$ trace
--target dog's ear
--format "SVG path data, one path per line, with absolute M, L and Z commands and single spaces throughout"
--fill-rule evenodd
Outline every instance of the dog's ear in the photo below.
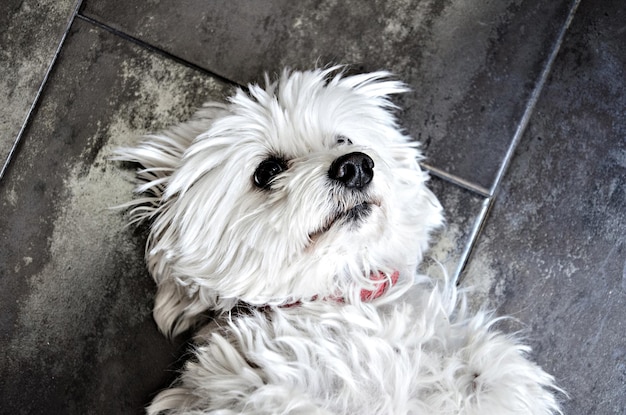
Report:
M 343 77 L 339 76 L 334 78 L 329 84 L 336 83 L 344 87 L 348 87 L 367 98 L 377 100 L 377 104 L 382 107 L 397 109 L 396 105 L 391 102 L 391 96 L 403 93 L 410 91 L 407 85 L 400 81 L 395 79 L 391 73 L 387 71 L 379 71 L 377 72 L 367 73 Z
M 215 301 L 215 297 L 211 291 L 209 295 L 203 295 L 200 301 L 200 291 L 191 293 L 183 287 L 181 287 L 172 277 L 158 282 L 158 286 L 153 311 L 153 317 L 160 331 L 169 338 L 177 337 L 188 330 L 193 328 L 206 318 L 207 311 L 210 310 Z

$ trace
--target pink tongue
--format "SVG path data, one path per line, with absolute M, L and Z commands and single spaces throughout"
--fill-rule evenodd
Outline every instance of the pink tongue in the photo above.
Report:
M 361 290 L 360 296 L 362 301 L 371 301 L 383 295 L 388 288 L 390 284 L 389 283 L 391 280 L 391 285 L 395 285 L 397 283 L 399 276 L 399 271 L 394 271 L 392 275 L 388 278 L 384 273 L 380 272 L 377 274 L 372 273 L 370 278 L 374 281 L 380 281 L 374 290 Z

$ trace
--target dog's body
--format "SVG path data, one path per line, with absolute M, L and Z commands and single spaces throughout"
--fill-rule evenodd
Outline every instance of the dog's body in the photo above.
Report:
M 240 91 L 226 104 L 208 104 L 189 122 L 157 136 L 150 136 L 136 148 L 120 150 L 118 158 L 139 163 L 145 168 L 137 174 L 144 183 L 137 190 L 149 195 L 132 203 L 133 220 L 153 220 L 147 251 L 148 266 L 158 286 L 154 315 L 161 330 L 171 336 L 197 326 L 208 309 L 222 314 L 217 322 L 198 330 L 196 356 L 188 363 L 177 385 L 155 397 L 149 413 L 192 414 L 551 414 L 560 411 L 551 391 L 554 387 L 552 378 L 524 357 L 527 348 L 492 330 L 494 320 L 486 313 L 468 316 L 453 284 L 414 276 L 432 231 L 442 224 L 441 206 L 425 185 L 427 177 L 418 166 L 419 153 L 410 139 L 399 131 L 387 96 L 404 91 L 404 87 L 381 73 L 344 77 L 331 70 L 284 73 L 277 83 L 269 83 L 265 89 L 251 85 L 249 94 Z

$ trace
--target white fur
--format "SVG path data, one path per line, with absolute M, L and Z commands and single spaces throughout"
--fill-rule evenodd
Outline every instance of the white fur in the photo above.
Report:
M 225 104 L 208 104 L 188 122 L 156 136 L 149 136 L 135 148 L 119 150 L 118 159 L 141 163 L 139 193 L 147 194 L 130 204 L 132 221 L 152 220 L 146 254 L 148 265 L 158 287 L 153 316 L 163 332 L 172 336 L 197 326 L 208 309 L 222 314 L 219 320 L 198 330 L 195 358 L 189 362 L 176 386 L 158 395 L 148 410 L 150 414 L 518 414 L 550 414 L 560 412 L 551 390 L 556 390 L 551 377 L 525 358 L 527 348 L 493 329 L 494 319 L 487 313 L 468 316 L 454 285 L 414 276 L 432 230 L 442 225 L 441 205 L 425 185 L 428 176 L 417 166 L 420 155 L 414 143 L 398 129 L 388 97 L 406 89 L 383 72 L 347 77 L 333 69 L 283 73 L 279 80 L 263 88 L 251 84 L 248 94 L 240 90 Z M 345 188 L 329 177 L 329 166 L 340 156 L 355 152 L 365 153 L 375 163 L 373 180 L 362 192 Z M 276 176 L 269 189 L 259 189 L 252 178 L 258 165 L 270 156 L 284 158 L 287 169 Z M 399 281 L 381 297 L 368 302 L 361 301 L 360 292 L 376 288 L 370 275 L 389 275 L 399 271 Z M 370 202 L 371 213 L 360 220 L 332 219 L 362 202 Z M 233 308 L 243 302 L 252 308 L 246 313 Z M 414 294 L 409 305 L 405 294 L 410 288 Z

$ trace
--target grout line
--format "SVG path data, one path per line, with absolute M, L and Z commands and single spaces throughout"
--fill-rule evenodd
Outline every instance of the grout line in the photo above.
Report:
M 493 198 L 487 197 L 483 202 L 478 217 L 473 226 L 470 232 L 468 242 L 465 246 L 461 254 L 459 263 L 456 270 L 455 269 L 454 280 L 458 286 L 461 284 L 464 277 L 463 273 L 466 266 L 477 241 L 478 237 L 486 223 L 488 215 L 493 205 Z
M 487 198 L 491 197 L 489 191 L 481 186 L 477 185 L 459 177 L 455 175 L 451 174 L 433 166 L 424 163 L 420 163 L 421 166 L 428 171 L 431 175 L 439 178 L 443 180 L 451 183 L 471 192 L 476 193 L 481 196 Z
M 180 64 L 201 72 L 229 85 L 246 89 L 246 87 L 230 79 L 211 71 L 162 49 L 117 29 L 104 23 L 82 14 L 77 14 L 77 18 L 94 25 L 115 35 L 150 51 L 161 55 Z
M 460 259 L 454 271 L 452 280 L 459 286 L 462 281 L 464 268 L 468 262 L 476 241 L 486 221 L 489 212 L 492 206 L 493 197 L 488 194 L 487 190 L 482 187 L 439 169 L 420 162 L 420 165 L 432 175 L 459 187 L 476 194 L 484 198 L 481 208 L 474 223 L 469 232 L 468 242 L 464 246 L 460 255 Z
M 20 129 L 15 137 L 13 144 L 0 170 L 0 183 L 6 173 L 11 162 L 22 140 L 25 130 L 30 123 L 35 111 L 39 104 L 41 96 L 60 54 L 61 50 L 65 43 L 67 37 L 75 19 L 77 17 L 83 1 L 82 0 L 78 0 L 67 23 L 65 30 L 59 42 L 52 58 L 45 72 L 42 80 L 29 109 L 28 110 Z
M 560 31 L 556 41 L 537 83 L 534 88 L 523 115 L 502 163 L 499 169 L 495 180 L 488 192 L 486 192 L 486 199 L 470 234 L 470 238 L 462 253 L 458 268 L 455 272 L 455 280 L 459 285 L 465 277 L 463 273 L 468 262 L 477 243 L 478 237 L 486 223 L 490 212 L 494 204 L 496 193 L 510 164 L 513 154 L 523 135 L 538 101 L 539 97 L 550 74 L 554 63 L 563 43 L 565 36 L 574 17 L 581 0 L 574 0 L 568 14 L 567 18 Z
M 525 110 L 514 134 L 513 139 L 508 149 L 497 173 L 496 178 L 488 192 L 490 196 L 494 196 L 498 189 L 509 166 L 514 153 L 524 133 L 538 101 L 539 97 L 550 74 L 555 60 L 560 50 L 566 33 L 573 19 L 581 0 L 574 0 L 567 17 L 559 33 L 545 65 L 527 103 Z

